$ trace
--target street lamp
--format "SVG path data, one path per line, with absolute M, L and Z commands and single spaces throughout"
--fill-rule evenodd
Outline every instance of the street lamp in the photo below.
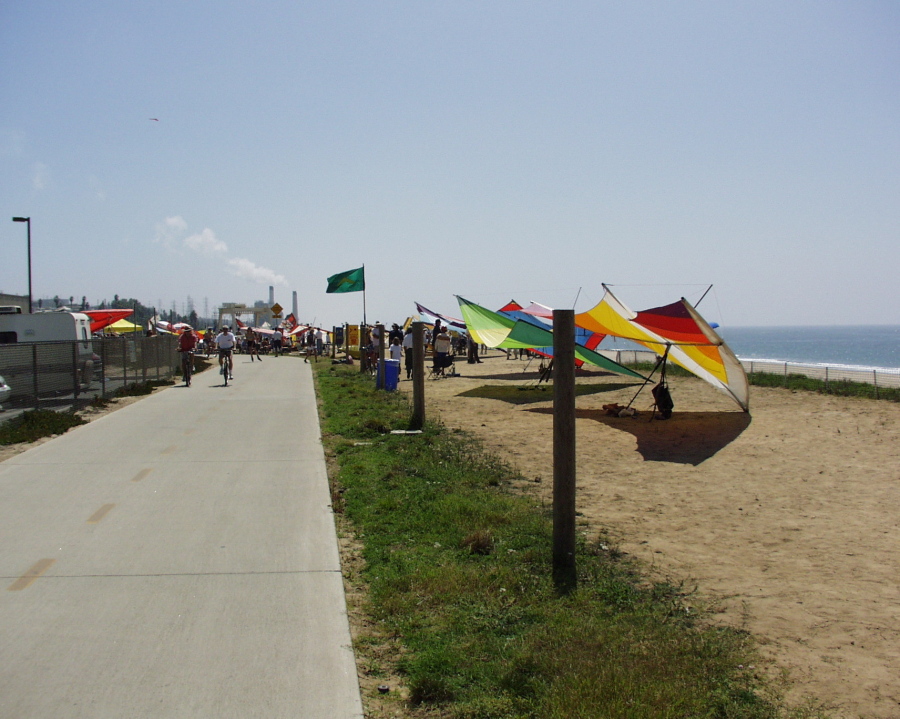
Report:
M 30 217 L 13 217 L 11 221 L 18 222 L 23 222 L 27 223 L 27 241 L 28 263 L 28 313 L 32 314 L 32 281 L 31 258 L 31 242 Z

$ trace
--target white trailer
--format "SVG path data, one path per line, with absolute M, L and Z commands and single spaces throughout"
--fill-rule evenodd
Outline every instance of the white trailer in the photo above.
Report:
M 44 312 L 25 315 L 18 306 L 0 308 L 0 375 L 4 375 L 14 394 L 40 387 L 40 393 L 79 392 L 89 389 L 100 359 L 93 351 L 90 328 L 91 320 L 87 315 L 75 312 Z

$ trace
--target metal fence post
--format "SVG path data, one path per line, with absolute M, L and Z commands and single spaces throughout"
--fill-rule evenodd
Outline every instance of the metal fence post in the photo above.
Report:
M 72 351 L 72 364 L 73 386 L 73 401 L 77 399 L 79 394 L 79 377 L 77 357 L 77 342 L 73 342 L 71 345 Z
M 39 405 L 38 396 L 39 392 L 38 381 L 38 356 L 37 358 L 38 351 L 37 344 L 32 344 L 32 366 L 33 388 L 35 409 L 37 409 Z
M 106 360 L 107 356 L 106 349 L 106 341 L 101 338 L 100 343 L 101 369 L 101 397 L 106 398 L 106 379 L 107 367 Z

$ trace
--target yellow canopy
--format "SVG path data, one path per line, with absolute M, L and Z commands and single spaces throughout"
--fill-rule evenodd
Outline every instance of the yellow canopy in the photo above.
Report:
M 122 319 L 104 327 L 105 331 L 118 333 L 141 332 L 145 329 L 140 325 L 135 324 L 123 319 Z

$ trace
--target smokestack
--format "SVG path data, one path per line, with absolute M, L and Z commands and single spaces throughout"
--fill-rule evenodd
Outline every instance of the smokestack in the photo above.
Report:
M 293 291 L 292 296 L 292 311 L 296 319 L 298 316 L 298 302 L 297 291 Z
M 274 303 L 274 288 L 273 286 L 269 286 L 269 306 L 271 307 Z

